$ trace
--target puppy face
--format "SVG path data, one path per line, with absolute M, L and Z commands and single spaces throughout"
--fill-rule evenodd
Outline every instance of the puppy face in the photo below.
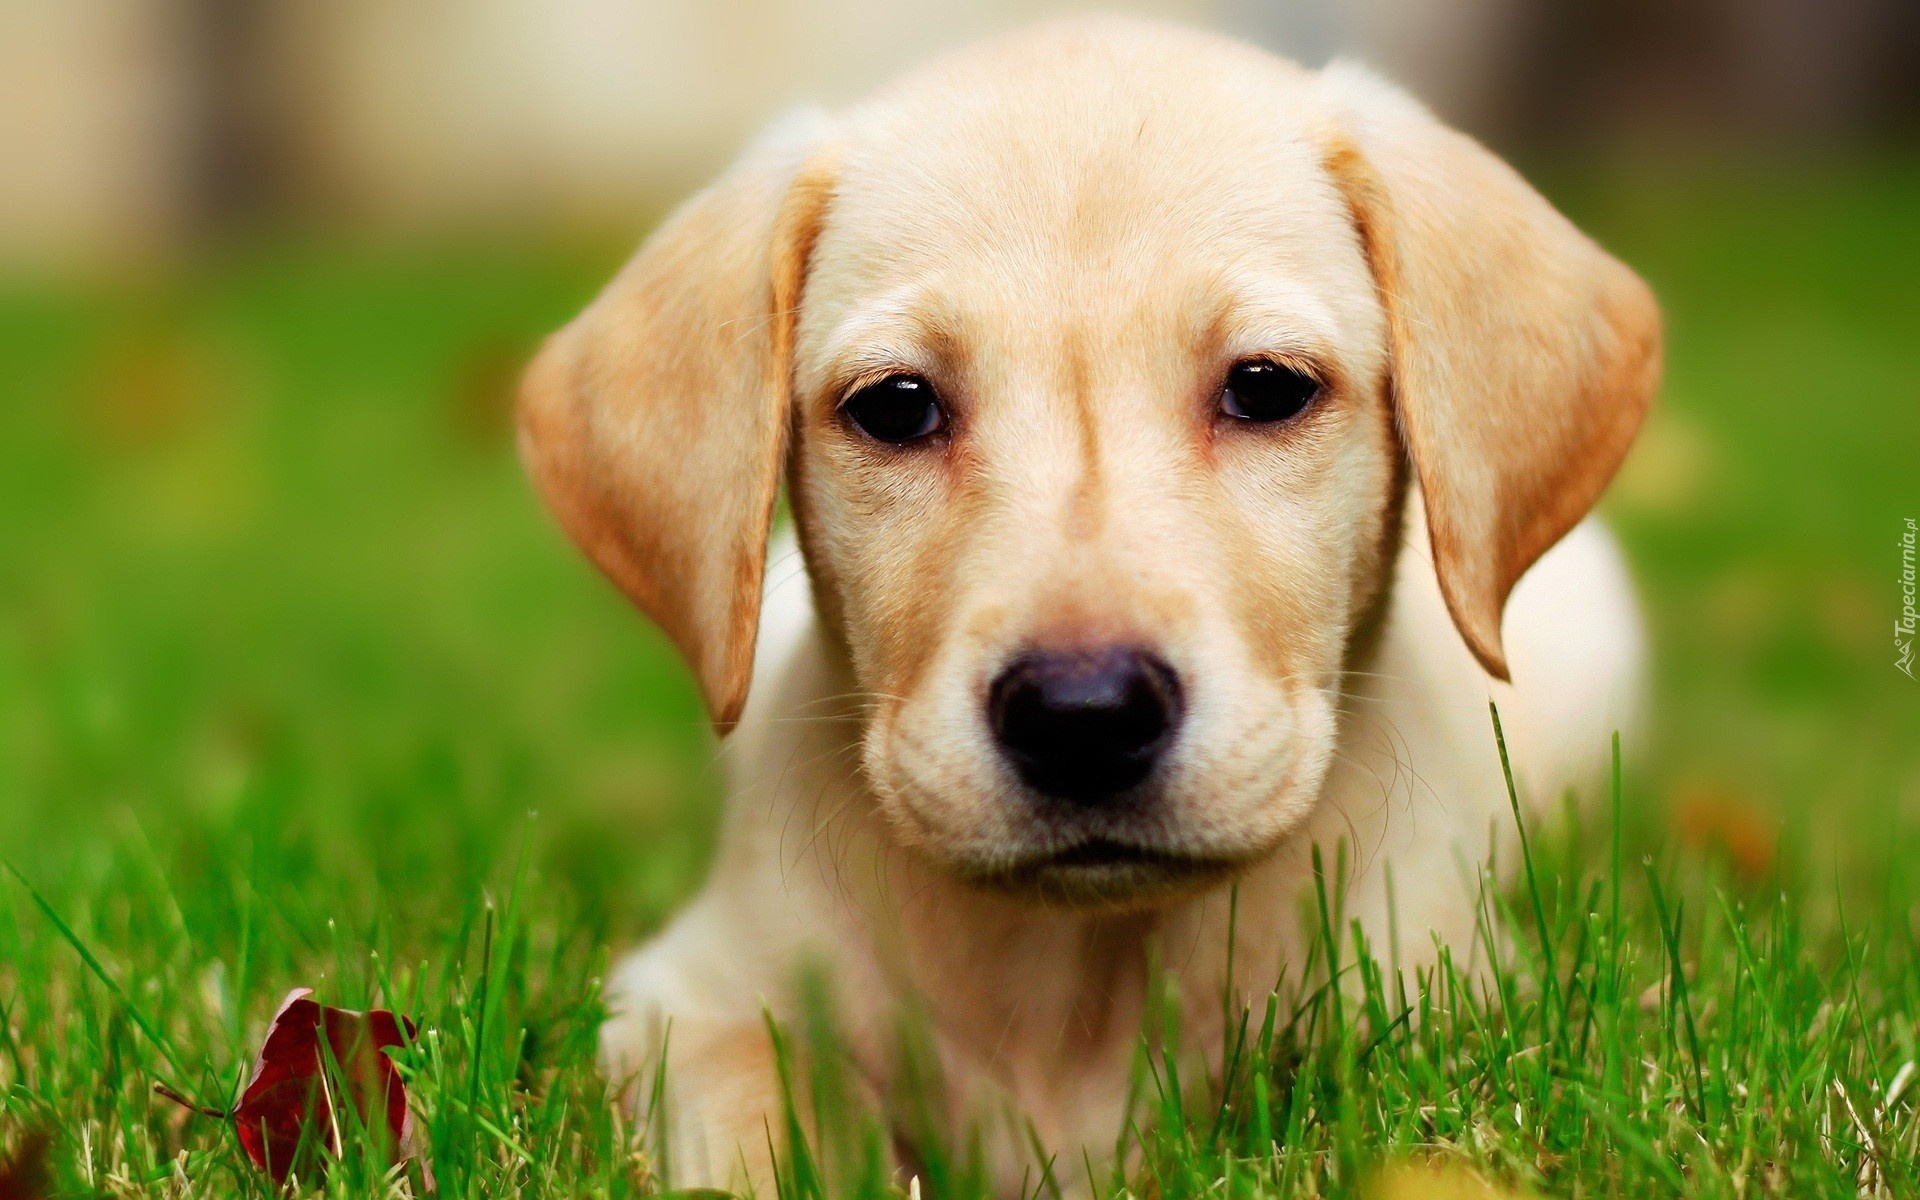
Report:
M 768 527 L 783 465 L 827 630 L 845 645 L 867 712 L 863 771 L 897 837 L 962 876 L 1088 901 L 1145 900 L 1263 855 L 1309 812 L 1335 744 L 1337 687 L 1358 627 L 1378 602 L 1406 486 L 1422 491 L 1440 584 L 1463 640 L 1493 675 L 1504 675 L 1499 612 L 1519 575 L 1586 512 L 1617 465 L 1651 398 L 1659 364 L 1658 312 L 1641 282 L 1569 226 L 1509 169 L 1386 85 L 1350 69 L 1310 75 L 1243 45 L 1154 25 L 1097 20 L 1050 26 L 928 66 L 836 123 L 760 147 L 672 218 L 592 307 L 543 349 L 522 390 L 522 444 L 540 489 L 575 539 L 683 648 L 724 732 L 744 704 Z
M 815 242 L 795 340 L 794 499 L 807 549 L 870 703 L 863 764 L 900 838 L 966 875 L 1087 897 L 1141 892 L 1259 856 L 1307 812 L 1334 744 L 1336 687 L 1350 631 L 1379 582 L 1398 452 L 1386 403 L 1386 324 L 1347 204 L 1314 149 L 1274 118 L 1304 79 L 1272 71 L 1255 81 L 1167 69 L 1120 86 L 1035 63 L 1020 87 L 971 93 L 960 85 L 856 117 L 834 204 Z

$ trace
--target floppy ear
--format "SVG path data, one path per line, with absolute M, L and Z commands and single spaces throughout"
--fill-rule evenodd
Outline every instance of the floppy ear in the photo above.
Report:
M 824 159 L 789 136 L 756 145 L 722 178 L 674 212 L 587 310 L 546 342 L 522 382 L 519 400 L 520 450 L 539 491 L 558 521 L 595 564 L 672 638 L 698 678 L 710 717 L 723 734 L 737 722 L 748 691 L 767 546 L 785 448 L 794 322 L 808 254 L 833 186 Z
M 1522 574 L 1589 511 L 1620 464 L 1653 398 L 1661 368 L 1661 322 L 1653 295 L 1637 276 L 1579 232 L 1511 169 L 1470 138 L 1444 127 L 1408 95 L 1360 69 L 1335 63 L 1322 76 L 1334 112 L 1322 139 L 1324 161 L 1349 203 L 1387 315 L 1396 417 L 1425 505 L 1439 584 L 1455 624 L 1480 663 L 1497 678 L 1508 679 L 1500 619 L 1507 596 Z

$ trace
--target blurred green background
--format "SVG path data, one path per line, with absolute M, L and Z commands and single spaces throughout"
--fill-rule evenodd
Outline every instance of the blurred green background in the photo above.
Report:
M 667 646 L 550 528 L 517 468 L 509 429 L 512 382 L 529 349 L 592 296 L 661 211 L 790 97 L 852 94 L 908 54 L 1048 7 L 818 4 L 251 5 L 156 2 L 117 6 L 9 5 L 0 40 L 34 69 L 1 73 L 0 98 L 21 121 L 0 213 L 0 850 L 111 950 L 146 927 L 125 906 L 160 879 L 188 928 L 221 929 L 236 896 L 257 881 L 281 936 L 313 948 L 332 919 L 349 942 L 436 954 L 523 843 L 533 846 L 550 925 L 584 957 L 653 925 L 698 879 L 712 844 L 718 779 L 694 692 Z M 1920 686 L 1893 668 L 1902 520 L 1920 515 L 1920 186 L 1910 14 L 1897 5 L 1563 6 L 1548 20 L 1497 4 L 1259 4 L 1158 5 L 1320 57 L 1339 49 L 1374 54 L 1517 160 L 1579 222 L 1650 279 L 1668 310 L 1669 377 L 1662 404 L 1608 502 L 1651 612 L 1658 699 L 1632 797 L 1642 835 L 1763 862 L 1775 837 L 1806 839 L 1812 862 L 1864 863 L 1920 814 Z M 12 948 L 42 938 L 16 906 Z M 256 1010 L 294 978 L 242 998 Z
M 334 879 L 384 881 L 457 912 L 467 907 L 529 809 L 548 809 L 555 873 L 628 923 L 657 913 L 695 877 L 709 840 L 710 752 L 700 707 L 669 648 L 561 542 L 526 489 L 511 444 L 511 386 L 529 348 L 587 297 L 623 255 L 619 247 L 464 243 L 425 249 L 272 237 L 161 277 L 15 289 L 0 305 L 8 392 L 0 427 L 0 796 L 0 844 L 16 863 L 56 877 L 105 866 L 135 824 L 192 872 L 200 853 L 238 854 L 236 838 L 292 849 L 299 870 Z M 368 894 L 359 910 L 319 914 L 358 924 L 395 905 Z

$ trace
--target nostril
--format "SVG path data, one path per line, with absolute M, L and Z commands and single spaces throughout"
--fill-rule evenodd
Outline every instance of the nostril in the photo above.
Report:
M 1109 649 L 1091 652 L 1036 652 L 1017 659 L 995 680 L 988 698 L 990 722 L 1007 758 L 1030 786 L 1047 794 L 1084 801 L 1106 799 L 1141 782 L 1152 769 L 1180 719 L 1182 704 L 1177 676 L 1159 657 L 1134 649 Z
M 1164 735 L 1170 718 L 1170 680 L 1164 673 L 1132 663 L 1039 663 L 1023 662 L 1001 688 L 998 710 L 1002 737 L 1017 749 L 1043 754 L 1064 738 L 1078 740 L 1088 752 L 1136 753 Z

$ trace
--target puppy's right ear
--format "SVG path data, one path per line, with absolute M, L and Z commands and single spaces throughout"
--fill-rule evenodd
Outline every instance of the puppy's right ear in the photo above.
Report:
M 816 119 L 805 132 L 763 136 L 726 175 L 674 212 L 595 301 L 544 345 L 521 384 L 518 414 L 520 450 L 539 492 L 563 528 L 599 568 L 670 636 L 697 677 L 711 719 L 722 734 L 736 723 L 747 698 L 767 545 L 785 451 L 795 319 L 810 250 L 833 189 L 831 169 Z

